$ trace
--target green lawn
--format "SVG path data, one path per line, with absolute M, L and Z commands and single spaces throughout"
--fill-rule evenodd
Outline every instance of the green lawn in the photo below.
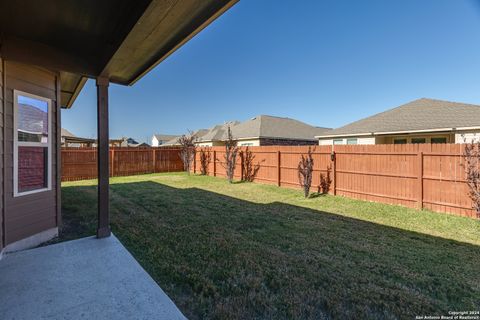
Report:
M 317 318 L 365 319 L 412 318 L 416 315 L 446 314 L 450 310 L 480 310 L 480 222 L 472 219 L 329 196 L 304 199 L 300 191 L 250 183 L 229 183 L 219 178 L 186 175 L 176 173 L 111 178 L 111 226 L 115 234 L 186 315 L 190 319 Z M 94 234 L 96 221 L 96 181 L 87 181 L 64 183 L 62 189 L 64 226 L 60 241 Z

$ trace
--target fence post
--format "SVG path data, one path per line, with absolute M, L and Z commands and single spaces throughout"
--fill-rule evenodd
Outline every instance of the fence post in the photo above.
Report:
M 214 150 L 213 153 L 213 175 L 215 178 L 216 174 L 216 150 Z
M 333 195 L 335 195 L 337 194 L 336 190 L 337 186 L 336 169 L 336 161 L 337 155 L 335 151 L 332 151 L 331 155 L 332 167 L 332 175 L 333 175 L 332 179 L 333 191 Z
M 418 170 L 418 193 L 419 191 L 418 199 L 418 203 L 419 209 L 423 209 L 424 205 L 423 200 L 424 193 L 423 182 L 423 152 L 419 151 L 417 156 L 419 169 Z
M 111 150 L 111 177 L 113 177 L 115 172 L 114 171 L 115 168 L 114 165 L 115 162 L 114 161 L 115 151 L 113 147 Z
M 154 147 L 152 150 L 152 173 L 155 173 L 156 171 L 156 150 Z
M 278 151 L 277 152 L 277 186 L 281 187 L 281 154 L 280 150 Z

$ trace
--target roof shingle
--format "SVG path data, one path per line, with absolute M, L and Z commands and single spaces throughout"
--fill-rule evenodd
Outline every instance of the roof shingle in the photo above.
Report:
M 260 115 L 241 123 L 236 121 L 213 127 L 207 134 L 200 139 L 202 141 L 217 141 L 226 140 L 227 136 L 227 128 L 230 124 L 232 134 L 234 139 L 257 138 L 273 138 L 297 140 L 315 140 L 315 136 L 330 131 L 330 128 L 318 127 L 312 126 L 297 120 L 289 118 L 266 115 Z
M 356 135 L 360 134 L 373 133 L 378 134 L 390 132 L 396 132 L 424 130 L 433 130 L 480 126 L 480 106 L 476 105 L 454 102 L 423 98 L 421 98 L 400 106 L 374 115 L 351 123 L 342 127 L 332 130 L 325 134 L 316 136 L 319 137 Z

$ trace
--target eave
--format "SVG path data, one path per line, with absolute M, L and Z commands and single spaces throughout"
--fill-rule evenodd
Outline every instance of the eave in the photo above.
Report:
M 77 1 L 73 0 L 32 0 L 16 1 L 0 0 L 0 49 L 2 58 L 28 64 L 37 65 L 59 73 L 61 84 L 61 106 L 67 108 L 71 107 L 87 80 L 102 77 L 113 83 L 124 85 L 132 85 L 236 3 L 239 0 L 104 0 L 100 1 L 94 0 Z M 18 19 L 18 15 L 29 16 L 28 20 Z

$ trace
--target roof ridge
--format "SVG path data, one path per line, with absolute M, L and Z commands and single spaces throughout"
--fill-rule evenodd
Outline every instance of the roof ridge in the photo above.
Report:
M 424 100 L 436 102 L 440 102 L 453 104 L 462 105 L 476 106 L 480 107 L 480 105 L 469 103 L 463 102 L 459 102 L 447 100 L 438 99 L 430 98 L 422 97 L 424 98 L 417 99 L 412 101 L 411 103 L 412 103 L 416 101 Z

